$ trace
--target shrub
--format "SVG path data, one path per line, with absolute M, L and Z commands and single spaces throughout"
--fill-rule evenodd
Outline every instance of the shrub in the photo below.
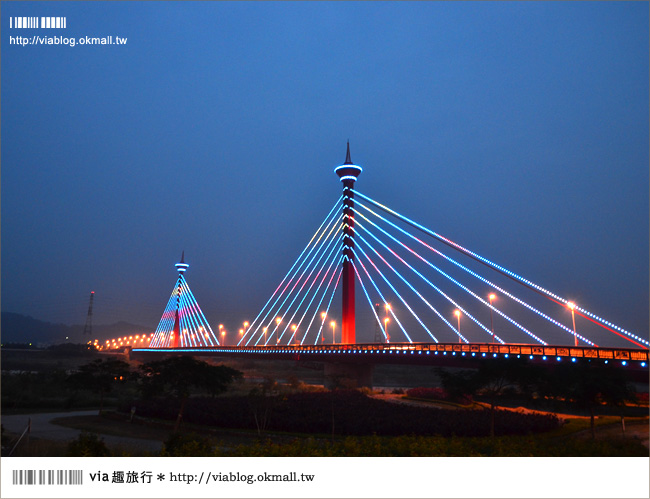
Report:
M 165 444 L 162 455 L 181 457 L 205 457 L 213 455 L 212 446 L 209 439 L 195 433 L 174 433 Z
M 70 442 L 67 447 L 66 456 L 71 457 L 106 457 L 111 455 L 103 440 L 98 437 L 98 435 L 90 433 L 82 432 L 77 439 Z

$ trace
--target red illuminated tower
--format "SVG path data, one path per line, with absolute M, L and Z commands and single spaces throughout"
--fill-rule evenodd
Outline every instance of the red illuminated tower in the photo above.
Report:
M 173 331 L 173 339 L 170 346 L 177 349 L 180 345 L 180 338 L 181 334 L 180 329 L 180 324 L 179 311 L 181 307 L 180 300 L 181 294 L 182 278 L 182 274 L 186 271 L 189 266 L 188 264 L 184 263 L 184 250 L 182 253 L 181 261 L 175 265 L 176 268 L 179 274 L 177 285 L 177 298 Z
M 353 194 L 354 183 L 363 168 L 352 163 L 350 154 L 349 141 L 348 142 L 345 163 L 335 168 L 335 172 L 339 177 L 343 185 L 344 206 L 343 211 L 344 227 L 342 285 L 342 344 L 349 344 L 356 343 L 355 328 L 355 274 L 353 266 L 354 256 L 354 218 L 352 209 L 354 205 Z

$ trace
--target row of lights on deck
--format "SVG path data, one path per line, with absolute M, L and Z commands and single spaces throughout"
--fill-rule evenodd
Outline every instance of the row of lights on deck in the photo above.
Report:
M 121 338 L 106 340 L 105 345 L 99 345 L 97 340 L 94 341 L 94 346 L 100 350 L 104 349 L 115 348 L 126 346 L 144 346 L 145 339 L 151 340 L 153 333 L 148 336 L 146 335 L 125 336 Z M 388 325 L 390 321 L 388 314 L 393 312 L 390 304 L 386 302 L 385 307 L 386 315 L 383 320 L 387 343 L 390 343 L 390 336 L 388 333 Z M 497 297 L 495 293 L 490 293 L 488 297 L 490 304 L 490 317 L 492 337 L 492 343 L 495 343 L 495 337 L 492 307 L 493 302 Z M 578 344 L 575 321 L 575 311 L 576 305 L 572 302 L 567 302 L 567 308 L 571 309 L 575 343 L 576 347 Z M 460 309 L 455 309 L 454 314 L 457 319 L 457 331 L 459 339 L 459 343 L 462 342 L 461 333 L 461 326 L 460 319 L 462 314 Z M 218 325 L 219 331 L 222 341 L 222 345 L 226 345 L 226 336 L 227 332 L 222 323 Z M 240 340 L 242 339 L 250 325 L 248 321 L 243 321 L 243 327 L 239 329 Z M 335 344 L 336 321 L 332 320 L 329 325 L 332 329 L 332 343 Z M 292 323 L 291 328 L 297 343 L 297 332 L 298 326 Z M 264 343 L 266 346 L 268 327 L 262 329 L 264 336 Z M 282 318 L 278 316 L 275 320 L 277 330 L 282 322 Z M 322 312 L 321 318 L 324 325 L 327 317 L 327 312 Z M 321 342 L 325 342 L 325 335 L 321 335 Z M 279 337 L 276 337 L 276 344 L 279 344 Z M 173 332 L 170 332 L 170 338 L 173 338 Z M 198 330 L 203 331 L 202 326 Z M 195 338 L 194 333 L 191 338 Z M 182 332 L 187 333 L 186 329 Z M 207 332 L 205 337 L 208 338 Z
M 94 340 L 94 346 L 99 350 L 104 350 L 115 349 L 127 346 L 139 347 L 148 346 L 152 338 L 154 333 L 150 333 L 149 335 L 144 334 L 140 335 L 135 335 L 120 337 L 105 341 L 103 345 L 99 345 L 99 340 Z

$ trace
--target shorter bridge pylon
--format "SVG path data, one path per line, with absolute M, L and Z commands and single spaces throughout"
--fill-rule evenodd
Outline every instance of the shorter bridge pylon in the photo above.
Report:
M 219 346 L 219 340 L 212 330 L 187 283 L 184 274 L 190 266 L 184 262 L 184 250 L 180 262 L 175 264 L 178 275 L 178 279 L 149 346 L 151 348 L 178 348 Z

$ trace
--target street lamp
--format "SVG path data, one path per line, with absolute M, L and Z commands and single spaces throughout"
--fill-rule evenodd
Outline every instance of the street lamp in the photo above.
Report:
M 221 332 L 222 339 L 222 343 L 225 347 L 226 344 L 226 340 L 225 339 L 226 333 L 225 329 L 222 329 Z
M 333 344 L 335 344 L 335 332 L 336 322 L 331 320 L 330 325 L 332 327 L 333 337 Z
M 326 312 L 322 312 L 321 315 L 322 321 L 324 325 L 325 320 L 327 316 Z M 324 343 L 324 335 L 325 334 L 321 335 L 321 343 Z
M 460 318 L 461 314 L 460 310 L 456 309 L 453 314 L 457 317 L 458 321 L 458 329 L 459 343 L 463 342 L 462 341 L 461 339 L 460 324 Z
M 569 301 L 568 303 L 567 301 L 567 307 L 571 310 L 572 316 L 573 325 L 574 335 L 575 346 L 578 346 L 578 341 L 575 322 L 575 314 L 574 310 L 576 306 L 574 302 Z
M 492 302 L 496 297 L 495 293 L 490 293 L 489 298 L 490 304 L 491 306 L 490 311 L 491 321 L 492 339 L 492 343 L 495 343 L 495 336 L 493 322 L 493 315 Z
M 291 335 L 295 338 L 296 344 L 297 342 L 297 325 L 293 324 L 292 324 L 291 328 L 293 332 L 293 335 Z
M 388 317 L 385 317 L 384 320 L 384 328 L 386 336 L 386 339 L 387 343 L 390 343 L 390 336 L 389 338 L 387 327 L 390 320 Z
M 264 342 L 266 346 L 267 337 L 266 339 L 267 333 L 267 329 L 269 328 L 265 327 L 263 328 L 264 338 Z

